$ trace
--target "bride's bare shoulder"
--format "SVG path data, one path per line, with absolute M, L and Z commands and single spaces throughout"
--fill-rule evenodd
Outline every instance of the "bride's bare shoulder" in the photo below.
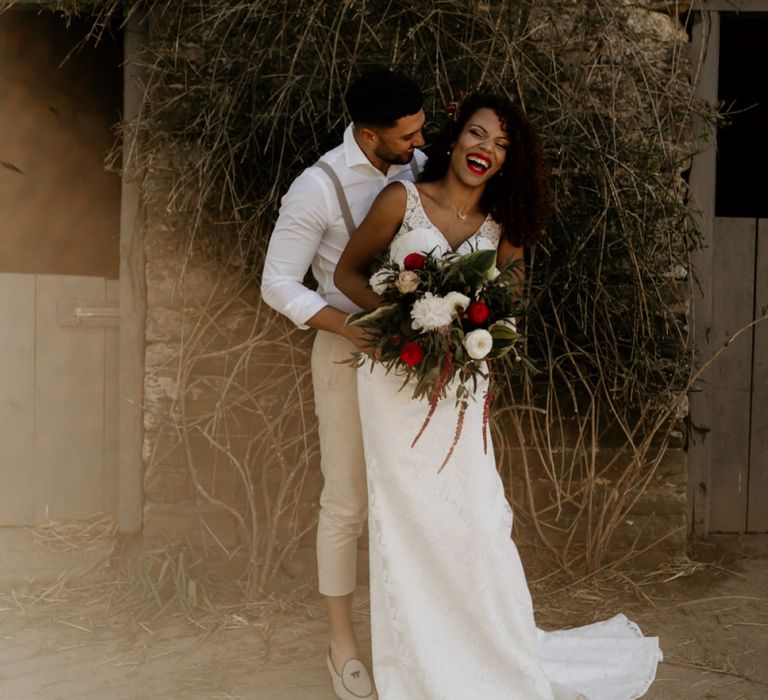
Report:
M 385 186 L 378 196 L 380 198 L 384 197 L 390 201 L 406 201 L 407 197 L 406 184 L 402 181 L 397 180 L 392 182 L 391 182 Z
M 400 181 L 395 181 L 385 186 L 377 197 L 372 208 L 384 211 L 402 214 L 405 210 L 407 202 L 407 194 L 405 186 Z

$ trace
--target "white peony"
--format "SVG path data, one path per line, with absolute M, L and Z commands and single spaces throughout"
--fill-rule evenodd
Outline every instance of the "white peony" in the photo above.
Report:
M 381 295 L 384 294 L 391 285 L 390 279 L 387 279 L 391 273 L 388 271 L 382 269 L 377 271 L 370 277 L 369 284 L 374 293 Z
M 426 331 L 442 328 L 449 325 L 453 319 L 452 306 L 446 299 L 428 292 L 420 299 L 415 302 L 411 310 L 412 329 Z
M 467 334 L 462 342 L 464 346 L 471 358 L 478 360 L 485 358 L 491 350 L 493 346 L 493 339 L 490 333 L 484 329 L 476 329 Z
M 418 273 L 411 270 L 404 270 L 399 273 L 394 284 L 400 293 L 404 294 L 413 292 L 418 288 L 420 281 Z

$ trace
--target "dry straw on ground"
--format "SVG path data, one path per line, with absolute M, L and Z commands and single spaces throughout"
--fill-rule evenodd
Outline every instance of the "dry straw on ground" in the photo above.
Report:
M 543 135 L 551 163 L 557 210 L 546 240 L 530 255 L 528 349 L 538 373 L 504 366 L 507 389 L 498 401 L 494 437 L 500 459 L 520 521 L 529 525 L 553 569 L 582 577 L 605 566 L 615 530 L 642 494 L 674 436 L 676 410 L 692 373 L 686 304 L 692 282 L 687 257 L 698 241 L 686 204 L 685 170 L 693 151 L 692 116 L 712 117 L 692 100 L 684 9 L 673 3 L 650 3 L 658 12 L 614 2 L 427 0 L 249 1 L 152 2 L 58 2 L 59 10 L 94 14 L 94 38 L 148 9 L 152 34 L 144 55 L 147 101 L 138 122 L 124 126 L 140 136 L 127 176 L 139 179 L 148 212 L 148 235 L 161 226 L 179 250 L 178 290 L 201 263 L 215 267 L 217 283 L 185 309 L 186 334 L 162 367 L 173 377 L 174 393 L 147 469 L 162 458 L 162 440 L 184 447 L 189 478 L 198 501 L 229 513 L 238 526 L 250 589 L 263 589 L 312 525 L 305 503 L 315 497 L 306 479 L 317 460 L 306 342 L 248 291 L 256 281 L 279 199 L 293 177 L 337 141 L 346 122 L 341 96 L 353 77 L 367 64 L 393 66 L 412 74 L 425 87 L 430 123 L 438 122 L 444 104 L 461 91 L 483 86 L 507 93 L 523 105 Z M 609 440 L 615 449 L 607 460 L 600 448 Z

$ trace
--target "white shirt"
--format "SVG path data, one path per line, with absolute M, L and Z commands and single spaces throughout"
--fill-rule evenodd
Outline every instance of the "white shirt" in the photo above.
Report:
M 279 214 L 268 246 L 261 286 L 262 297 L 267 304 L 286 316 L 301 328 L 307 328 L 306 321 L 327 305 L 351 313 L 361 309 L 337 289 L 333 282 L 334 270 L 348 241 L 349 236 L 332 182 L 327 174 L 315 166 L 310 166 L 299 175 L 282 199 Z M 342 144 L 320 157 L 334 169 L 344 189 L 355 224 L 359 226 L 377 195 L 389 183 L 396 180 L 413 179 L 412 165 L 390 165 L 386 175 L 372 165 L 356 142 L 351 125 L 345 130 Z M 303 283 L 310 265 L 318 286 L 317 292 L 310 289 Z M 418 150 L 413 154 L 420 171 L 423 167 L 426 156 Z

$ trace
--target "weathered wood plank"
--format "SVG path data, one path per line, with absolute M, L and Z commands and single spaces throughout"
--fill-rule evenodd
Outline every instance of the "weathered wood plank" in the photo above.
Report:
M 747 513 L 749 446 L 749 423 L 752 358 L 752 332 L 745 332 L 738 337 L 716 362 L 712 371 L 712 426 L 710 532 L 741 532 L 745 530 Z M 714 230 L 712 340 L 716 347 L 753 320 L 753 296 L 755 237 L 755 220 L 739 218 L 716 218 Z
M 103 499 L 103 512 L 116 517 L 118 506 L 118 466 L 119 380 L 119 331 L 117 326 L 106 326 L 104 330 L 104 444 L 103 479 L 104 488 Z M 106 280 L 106 299 L 113 302 L 116 307 L 119 302 L 119 282 L 115 280 Z
M 697 365 L 705 362 L 711 355 L 713 348 L 711 334 L 713 289 L 713 236 L 715 192 L 716 150 L 715 140 L 708 137 L 709 127 L 702 118 L 694 117 L 694 128 L 700 149 L 693 157 L 690 176 L 691 210 L 702 236 L 701 247 L 691 254 L 692 273 L 698 282 L 692 286 L 692 319 Z M 688 496 L 692 529 L 698 536 L 706 536 L 709 531 L 711 488 L 711 435 L 705 431 L 712 426 L 711 370 L 706 370 L 689 393 L 691 431 L 688 451 L 689 467 L 689 481 Z M 694 87 L 694 98 L 714 104 L 717 100 L 720 22 L 718 13 L 705 13 L 701 21 L 694 25 L 691 47 L 691 60 L 698 78 Z
M 755 326 L 752 388 L 751 425 L 748 518 L 747 530 L 753 532 L 768 532 L 768 320 Z M 755 294 L 757 319 L 768 310 L 768 220 L 760 220 L 757 235 L 756 289 Z
M 39 275 L 37 279 L 35 378 L 34 394 L 36 407 L 35 432 L 36 489 L 38 496 L 38 520 L 87 516 L 104 510 L 103 492 L 104 418 L 104 329 L 100 327 L 78 326 L 63 326 L 58 321 L 57 306 L 71 300 L 105 299 L 105 282 L 104 278 Z
M 31 275 L 0 273 L 0 388 L 0 514 L 0 525 L 29 525 L 35 522 L 35 498 L 33 473 L 34 457 L 34 398 L 35 298 L 35 277 Z

